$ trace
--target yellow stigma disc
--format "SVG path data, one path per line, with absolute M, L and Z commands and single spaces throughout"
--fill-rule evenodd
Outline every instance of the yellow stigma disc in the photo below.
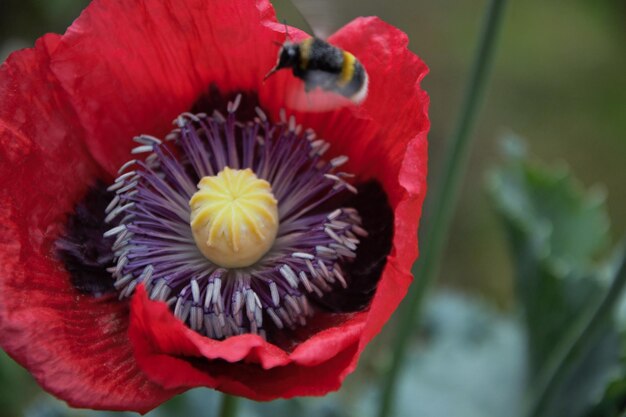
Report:
M 197 191 L 190 200 L 191 213 L 190 224 L 196 244 L 201 252 L 210 260 L 217 265 L 228 268 L 239 268 L 251 265 L 257 261 L 271 248 L 278 230 L 278 216 L 277 201 L 273 196 L 270 184 L 264 180 L 258 179 L 251 169 L 237 170 L 226 167 L 215 176 L 206 176 L 200 180 Z

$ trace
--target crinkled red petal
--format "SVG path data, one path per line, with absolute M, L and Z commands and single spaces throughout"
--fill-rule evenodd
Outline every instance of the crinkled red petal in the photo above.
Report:
M 131 339 L 135 345 L 137 362 L 153 378 L 167 388 L 190 387 L 201 385 L 219 389 L 234 394 L 257 400 L 267 400 L 279 397 L 287 398 L 297 395 L 320 395 L 339 388 L 341 381 L 341 371 L 349 365 L 358 348 L 358 338 L 362 331 L 362 320 L 348 320 L 339 327 L 333 327 L 316 334 L 316 344 L 301 344 L 293 352 L 288 353 L 257 336 L 250 334 L 232 337 L 222 341 L 206 338 L 191 330 L 173 315 L 165 303 L 150 301 L 141 286 L 133 297 L 130 331 Z
M 111 298 L 95 298 L 78 293 L 71 285 L 68 274 L 55 258 L 53 245 L 63 226 L 67 215 L 101 171 L 84 146 L 84 131 L 76 121 L 76 113 L 49 67 L 51 58 L 61 39 L 55 35 L 48 35 L 39 40 L 35 48 L 13 54 L 0 69 L 0 344 L 4 350 L 29 370 L 42 386 L 74 406 L 111 409 L 125 409 L 147 411 L 179 391 L 165 389 L 147 379 L 137 366 L 127 334 L 128 320 L 128 305 Z
M 417 256 L 417 226 L 426 189 L 427 135 L 429 124 L 427 116 L 428 98 L 418 85 L 427 71 L 425 65 L 407 49 L 407 39 L 405 34 L 377 19 L 358 19 L 336 34 L 331 41 L 353 52 L 363 62 L 371 78 L 371 95 L 361 109 L 347 108 L 329 113 L 295 111 L 297 120 L 307 127 L 311 127 L 333 144 L 332 153 L 349 155 L 351 161 L 348 170 L 359 174 L 361 180 L 375 178 L 383 185 L 394 211 L 395 227 L 392 250 L 369 311 L 346 316 L 344 322 L 314 334 L 288 353 L 252 334 L 216 341 L 203 337 L 190 330 L 174 317 L 163 303 L 149 301 L 142 290 L 134 296 L 132 307 L 131 333 L 140 366 L 155 380 L 167 387 L 203 385 L 260 400 L 298 395 L 319 395 L 338 388 L 346 375 L 354 369 L 358 356 L 369 340 L 377 334 L 401 301 L 412 279 L 409 269 Z M 278 118 L 281 105 L 281 95 L 290 88 L 290 79 L 281 75 L 271 85 L 262 87 L 259 93 L 262 107 L 268 110 L 273 118 Z M 275 24 L 276 34 L 280 35 L 281 26 Z M 363 39 L 365 33 L 372 44 Z
M 363 317 L 364 331 L 360 338 L 359 353 L 373 337 L 378 334 L 404 297 L 412 280 L 411 267 L 417 257 L 417 229 L 426 192 L 427 158 L 427 135 L 430 125 L 428 114 L 429 98 L 419 84 L 428 71 L 426 65 L 408 49 L 408 39 L 405 33 L 375 17 L 356 19 L 329 38 L 330 42 L 352 53 L 361 61 L 369 75 L 369 95 L 359 107 L 348 107 L 332 112 L 305 112 L 294 110 L 298 122 L 313 129 L 332 144 L 330 152 L 334 155 L 347 155 L 350 159 L 345 171 L 357 173 L 360 180 L 375 179 L 382 184 L 394 212 L 394 233 L 392 249 L 367 315 Z M 271 108 L 273 117 L 278 117 L 280 108 L 271 98 L 267 98 L 267 104 L 262 99 L 262 104 Z M 288 97 L 293 81 L 285 77 L 281 92 Z M 356 365 L 357 354 L 348 372 Z M 315 343 L 315 337 L 304 343 Z
M 428 154 L 427 135 L 430 125 L 428 117 L 429 96 L 421 88 L 420 83 L 429 70 L 418 57 L 408 50 L 408 38 L 405 33 L 377 18 L 358 18 L 343 28 L 329 40 L 334 43 L 352 52 L 360 59 L 371 78 L 368 97 L 362 107 L 376 126 L 377 132 L 370 143 L 360 143 L 355 146 L 345 148 L 347 156 L 361 156 L 363 163 L 358 171 L 360 175 L 371 176 L 382 183 L 394 210 L 394 233 L 392 250 L 371 306 L 361 342 L 361 350 L 382 328 L 405 295 L 412 280 L 411 268 L 418 255 L 417 231 L 427 187 L 426 179 Z
M 273 9 L 268 0 L 250 1 L 187 0 L 183 1 L 159 0 L 94 0 L 65 34 L 53 58 L 52 68 L 76 109 L 82 125 L 86 131 L 86 142 L 95 158 L 112 176 L 127 159 L 133 144 L 130 138 L 139 134 L 150 134 L 161 137 L 172 129 L 172 120 L 181 113 L 190 110 L 195 101 L 213 85 L 224 91 L 257 91 L 262 81 L 263 74 L 276 62 L 276 48 L 269 39 L 273 32 L 263 23 L 275 20 Z

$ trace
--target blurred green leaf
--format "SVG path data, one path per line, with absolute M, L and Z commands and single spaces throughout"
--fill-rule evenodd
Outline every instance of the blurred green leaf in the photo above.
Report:
M 592 300 L 601 295 L 604 285 L 589 275 L 594 267 L 594 259 L 608 242 L 609 223 L 603 200 L 598 194 L 586 193 L 564 167 L 549 169 L 528 163 L 520 139 L 510 136 L 504 141 L 508 160 L 507 166 L 494 172 L 489 176 L 489 189 L 510 239 L 516 272 L 516 284 L 518 296 L 525 310 L 529 333 L 531 360 L 534 370 L 540 370 L 558 342 L 566 333 L 576 318 L 581 315 Z
M 624 410 L 626 410 L 626 379 L 623 377 L 614 380 L 608 385 L 602 399 L 585 417 L 616 417 L 623 416 Z
M 564 165 L 551 168 L 543 167 L 528 161 L 523 143 L 520 138 L 510 135 L 504 139 L 503 147 L 508 159 L 507 166 L 492 173 L 489 183 L 491 193 L 510 233 L 514 236 L 513 244 L 517 250 L 524 251 L 530 244 L 536 256 L 556 270 L 559 275 L 575 274 L 580 275 L 596 267 L 595 258 L 608 247 L 610 225 L 606 209 L 604 193 L 597 188 L 586 192 Z
M 415 339 L 409 349 L 398 384 L 394 417 L 428 417 L 443 416 L 466 417 L 499 417 L 504 416 L 521 407 L 527 367 L 523 330 L 518 321 L 491 308 L 479 300 L 453 292 L 441 291 L 435 293 L 427 300 L 422 337 Z M 376 414 L 380 393 L 376 379 L 381 375 L 364 377 L 361 366 L 349 380 L 350 390 L 343 388 L 329 405 L 341 406 L 345 413 L 302 414 L 308 416 L 326 416 L 372 417 Z M 335 395 L 314 401 L 325 401 Z M 301 414 L 290 414 L 284 417 L 299 416 Z
M 450 293 L 440 293 L 431 298 L 425 318 L 427 338 L 422 349 L 415 349 L 409 354 L 404 373 L 399 385 L 397 417 L 434 416 L 477 417 L 502 417 L 521 407 L 527 367 L 523 332 L 518 322 L 507 316 L 502 316 L 477 300 Z
M 603 195 L 597 191 L 585 191 L 565 167 L 547 168 L 528 161 L 521 139 L 510 136 L 504 142 L 508 160 L 505 166 L 491 173 L 488 184 L 491 195 L 502 219 L 511 244 L 516 272 L 516 290 L 525 313 L 529 350 L 533 374 L 529 386 L 531 392 L 541 386 L 542 373 L 554 366 L 554 361 L 576 333 L 607 290 L 608 279 L 601 273 L 604 264 L 599 262 L 610 241 L 609 222 Z M 579 416 L 598 400 L 618 366 L 620 341 L 613 322 L 607 321 L 596 338 L 590 342 L 588 349 L 566 366 L 567 370 L 541 415 L 571 417 Z
M 501 314 L 477 300 L 453 292 L 439 292 L 428 298 L 424 320 L 424 334 L 421 340 L 415 340 L 405 360 L 399 382 L 394 417 L 428 417 L 443 416 L 466 417 L 500 417 L 510 415 L 521 408 L 527 368 L 524 334 L 519 322 L 511 317 Z M 373 417 L 379 397 L 379 393 L 375 384 L 371 381 L 370 389 L 364 389 L 358 402 L 353 403 L 350 416 Z
M 617 311 L 616 318 L 618 325 L 622 344 L 620 365 L 619 369 L 606 387 L 605 391 L 602 398 L 590 412 L 585 417 L 614 417 L 623 416 L 626 412 L 626 293 L 621 298 Z M 612 263 L 607 266 L 607 275 L 615 275 L 618 273 L 617 269 L 619 254 Z
M 4 351 L 0 350 L 0 415 L 4 412 L 9 416 L 20 415 L 24 403 L 26 403 L 34 396 L 36 389 L 33 385 L 32 379 L 29 374 L 25 371 L 7 355 Z

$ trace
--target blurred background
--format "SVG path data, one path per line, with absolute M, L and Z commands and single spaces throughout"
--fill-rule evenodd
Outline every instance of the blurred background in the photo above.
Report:
M 626 227 L 626 2 L 619 0 L 558 0 L 554 1 L 530 0 L 510 2 L 499 44 L 495 68 L 476 132 L 472 154 L 436 291 L 431 298 L 423 328 L 416 335 L 399 394 L 397 416 L 504 416 L 521 397 L 526 378 L 525 341 L 514 296 L 514 267 L 500 219 L 486 191 L 485 178 L 490 168 L 503 164 L 497 143 L 500 137 L 513 134 L 525 137 L 530 153 L 552 165 L 566 164 L 586 187 L 592 186 L 608 194 L 607 206 L 614 238 L 625 235 Z M 446 138 L 450 135 L 466 82 L 486 2 L 475 0 L 416 1 L 412 0 L 294 0 L 301 14 L 286 0 L 274 2 L 279 15 L 291 25 L 305 28 L 304 15 L 319 36 L 327 35 L 359 15 L 377 15 L 409 34 L 411 49 L 427 63 L 431 70 L 423 85 L 431 97 L 430 181 L 436 181 Z M 246 401 L 242 415 L 310 416 L 372 415 L 367 411 L 376 397 L 375 387 L 363 385 L 364 375 L 381 372 L 388 360 L 390 327 L 369 347 L 356 375 L 349 377 L 343 390 L 324 399 L 308 399 L 259 405 Z M 32 46 L 35 39 L 47 32 L 62 33 L 89 2 L 85 0 L 0 0 L 0 62 L 16 49 Z M 41 391 L 25 371 L 0 352 L 0 416 L 67 416 L 117 415 L 71 410 Z M 169 403 L 153 415 L 214 415 L 217 396 L 211 390 L 196 390 Z

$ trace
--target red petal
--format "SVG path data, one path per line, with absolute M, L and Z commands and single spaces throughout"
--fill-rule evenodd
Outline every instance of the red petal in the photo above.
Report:
M 0 69 L 0 228 L 0 344 L 11 356 L 28 369 L 46 389 L 75 406 L 147 411 L 174 394 L 147 380 L 136 366 L 126 332 L 128 321 L 128 309 L 126 305 L 108 298 L 97 299 L 79 294 L 71 285 L 67 274 L 55 258 L 53 244 L 65 222 L 66 215 L 99 174 L 99 168 L 82 143 L 84 132 L 76 122 L 76 114 L 49 68 L 49 59 L 60 41 L 57 35 L 48 35 L 40 40 L 35 48 L 13 54 Z
M 274 345 L 266 342 L 258 336 L 250 334 L 232 337 L 222 341 L 212 340 L 191 330 L 173 315 L 165 303 L 150 301 L 143 287 L 139 287 L 132 299 L 130 334 L 135 347 L 136 358 L 142 368 L 151 378 L 168 388 L 191 387 L 201 385 L 258 400 L 266 400 L 279 397 L 291 397 L 297 395 L 319 395 L 338 388 L 343 378 L 342 372 L 351 362 L 358 346 L 358 338 L 362 331 L 362 321 L 359 314 L 337 327 L 322 331 L 296 348 L 292 353 L 288 353 Z M 302 378 L 307 373 L 315 373 L 315 378 Z
M 361 60 L 370 77 L 370 87 L 368 96 L 361 110 L 373 119 L 378 131 L 372 142 L 363 144 L 360 150 L 354 146 L 348 156 L 357 155 L 369 162 L 361 165 L 360 175 L 372 176 L 382 183 L 394 210 L 394 230 L 393 247 L 371 306 L 361 345 L 361 350 L 382 328 L 405 295 L 412 280 L 411 267 L 417 257 L 417 229 L 426 192 L 427 158 L 427 135 L 430 125 L 427 114 L 429 99 L 419 84 L 428 71 L 424 63 L 408 49 L 408 39 L 405 33 L 377 18 L 358 18 L 331 37 L 330 41 L 354 54 Z
M 353 53 L 363 64 L 369 75 L 369 95 L 362 105 L 343 108 L 330 113 L 293 111 L 298 122 L 304 126 L 313 128 L 319 136 L 331 142 L 331 155 L 347 155 L 350 159 L 345 171 L 356 173 L 362 181 L 374 177 L 383 185 L 394 211 L 394 231 L 393 246 L 366 319 L 363 337 L 360 342 L 360 351 L 381 329 L 405 295 L 412 280 L 411 267 L 417 257 L 417 228 L 426 191 L 427 157 L 427 133 L 430 125 L 427 113 L 429 98 L 419 85 L 428 70 L 423 62 L 408 49 L 408 38 L 403 32 L 377 18 L 358 18 L 328 39 L 331 43 Z M 270 109 L 271 117 L 278 118 L 280 104 L 270 96 L 263 96 L 262 105 Z M 288 75 L 274 85 L 280 96 L 293 87 Z
M 272 41 L 274 32 L 266 26 L 275 21 L 274 12 L 268 0 L 246 1 L 191 0 L 173 2 L 168 0 L 94 0 L 67 32 L 53 57 L 52 68 L 78 111 L 80 120 L 86 131 L 86 141 L 95 158 L 109 173 L 114 174 L 121 164 L 129 159 L 132 137 L 139 134 L 162 136 L 173 128 L 171 121 L 179 114 L 189 110 L 195 101 L 214 84 L 222 91 L 257 91 L 264 75 L 276 60 L 276 48 Z

